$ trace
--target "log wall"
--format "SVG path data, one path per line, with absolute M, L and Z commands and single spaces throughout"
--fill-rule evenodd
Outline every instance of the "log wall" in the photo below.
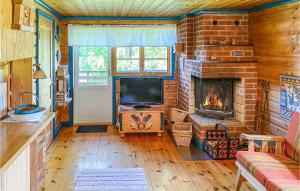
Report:
M 258 62 L 258 80 L 265 80 L 270 81 L 270 86 L 271 88 L 269 97 L 270 113 L 270 122 L 263 125 L 263 132 L 278 135 L 285 135 L 288 128 L 288 122 L 279 117 L 280 104 L 279 103 L 280 99 L 279 95 L 280 73 L 286 73 L 300 76 L 300 44 L 299 40 L 300 34 L 300 2 L 296 2 L 281 6 L 250 14 L 249 19 L 249 27 L 250 41 L 254 46 L 254 54 L 255 58 Z M 298 34 L 298 45 L 296 43 L 294 52 L 291 51 L 292 46 L 291 39 L 295 38 Z M 261 86 L 258 87 L 258 96 L 261 100 Z

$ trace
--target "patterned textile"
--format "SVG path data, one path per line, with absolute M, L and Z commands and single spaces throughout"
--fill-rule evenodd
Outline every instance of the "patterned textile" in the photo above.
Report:
M 86 169 L 82 170 L 78 173 L 75 185 L 75 191 L 132 191 L 147 191 L 148 187 L 146 177 L 143 168 L 125 168 L 115 169 L 111 168 L 109 169 Z
M 300 180 L 296 180 L 282 179 L 271 179 L 266 181 L 266 185 L 265 185 L 267 190 L 270 191 L 299 191 L 300 189 Z
M 296 76 L 282 75 L 280 75 L 280 116 L 284 118 L 290 120 L 292 116 L 293 112 L 300 112 L 300 77 Z
M 235 155 L 239 148 L 239 138 L 235 138 L 235 137 L 230 138 L 229 133 L 228 127 L 220 123 L 216 124 L 216 125 L 214 130 L 207 130 L 206 133 L 206 138 L 204 144 L 204 148 L 207 153 L 214 159 L 216 160 L 223 159 L 235 159 L 236 157 Z M 224 128 L 224 130 L 219 130 L 220 127 Z
M 285 144 L 285 148 L 284 150 L 286 155 L 291 158 L 299 162 L 300 164 L 299 152 L 300 154 L 300 113 L 296 113 L 296 111 L 293 115 L 288 131 L 286 138 Z
M 300 171 L 299 164 L 295 161 L 285 156 L 271 153 L 256 152 L 242 151 L 238 151 L 236 157 L 248 171 L 263 185 L 265 185 L 267 179 L 281 179 L 300 180 Z

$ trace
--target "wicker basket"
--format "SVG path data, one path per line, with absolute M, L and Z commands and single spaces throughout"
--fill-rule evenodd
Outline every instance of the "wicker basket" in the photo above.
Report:
M 183 122 L 187 116 L 188 114 L 188 112 L 178 109 L 174 108 L 171 108 L 169 111 L 169 120 L 172 122 Z
M 191 142 L 192 136 L 192 124 L 188 122 L 177 122 L 173 124 L 172 132 L 176 143 L 179 146 L 184 146 L 189 147 Z

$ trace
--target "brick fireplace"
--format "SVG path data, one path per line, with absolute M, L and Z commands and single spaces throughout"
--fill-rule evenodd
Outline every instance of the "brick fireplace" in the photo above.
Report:
M 207 116 L 204 117 L 196 114 L 192 115 L 190 120 L 193 124 L 195 134 L 199 141 L 203 141 L 205 137 L 205 131 L 214 128 L 215 123 L 222 122 L 226 123 L 230 129 L 230 133 L 236 135 L 254 128 L 254 124 L 256 99 L 257 93 L 257 64 L 253 58 L 253 47 L 249 44 L 248 27 L 248 14 L 205 14 L 194 17 L 183 18 L 179 23 L 178 32 L 179 37 L 178 42 L 183 43 L 185 48 L 183 52 L 177 56 L 181 57 L 179 65 L 180 70 L 179 89 L 178 104 L 180 108 L 193 113 L 198 109 L 197 105 L 196 92 L 195 88 L 199 88 L 196 84 L 196 79 L 233 79 L 232 90 L 232 108 L 233 112 L 231 118 L 226 120 L 214 119 Z

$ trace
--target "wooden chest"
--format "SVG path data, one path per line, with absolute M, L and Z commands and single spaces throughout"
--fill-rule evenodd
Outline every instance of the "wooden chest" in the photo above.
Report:
M 139 110 L 137 110 L 132 107 L 131 107 L 120 105 L 118 109 L 119 113 L 119 128 L 120 136 L 123 137 L 125 136 L 125 133 L 151 133 L 155 132 L 159 137 L 163 131 L 164 123 L 164 115 L 163 110 L 161 106 L 154 106 L 150 108 Z

